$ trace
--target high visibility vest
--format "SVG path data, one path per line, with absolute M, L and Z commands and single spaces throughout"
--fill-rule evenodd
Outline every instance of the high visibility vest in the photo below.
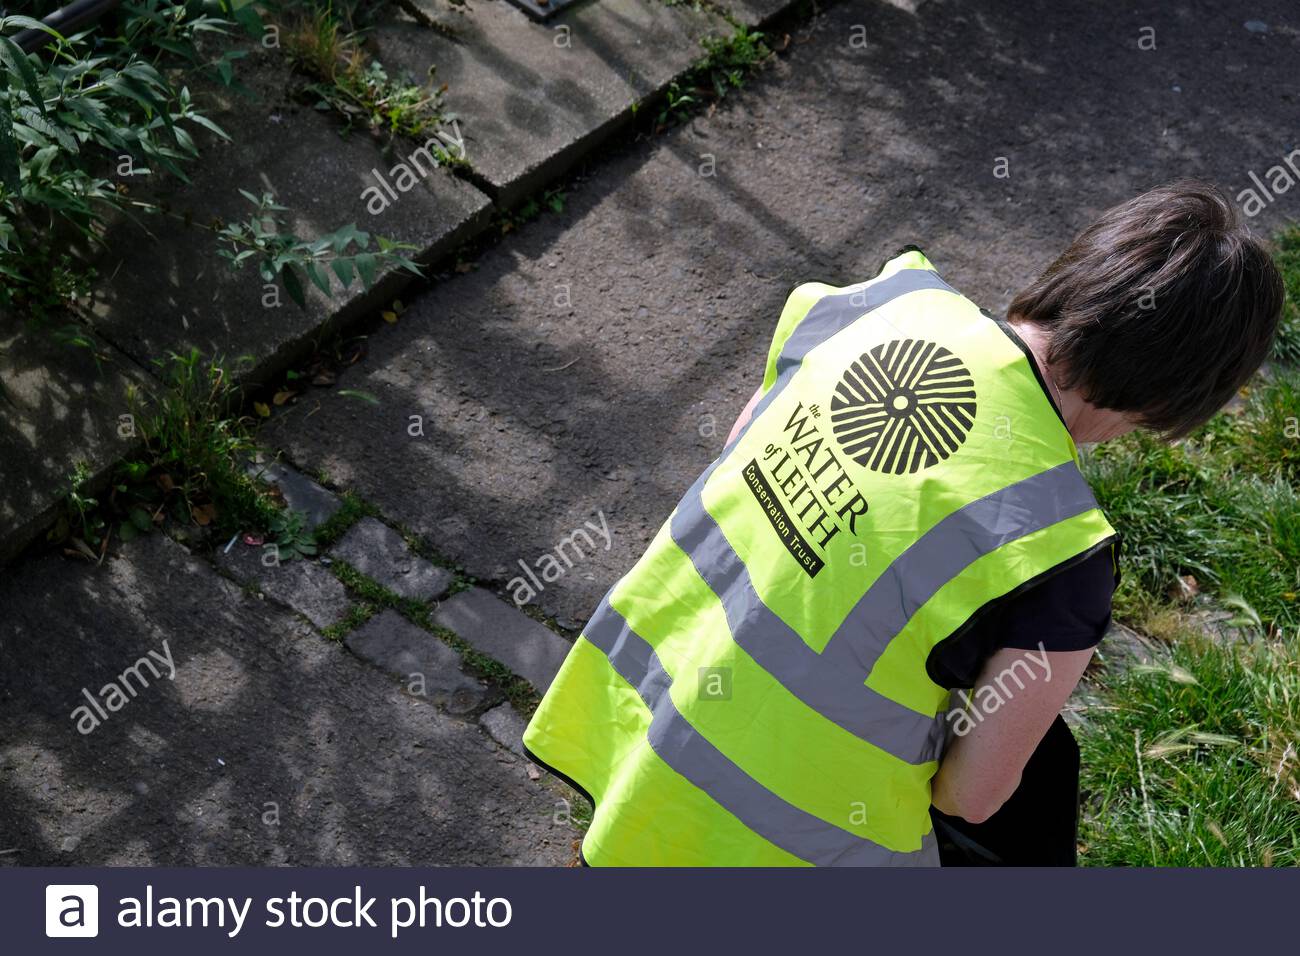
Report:
M 918 250 L 890 260 L 876 279 L 852 287 L 802 284 L 788 298 L 771 348 L 759 402 L 746 429 L 692 485 L 635 566 L 603 598 L 528 725 L 523 741 L 532 758 L 582 788 L 596 805 L 581 851 L 591 865 L 932 865 L 938 862 L 930 818 L 930 783 L 944 744 L 949 693 L 927 673 L 928 657 L 996 602 L 1106 545 L 1115 537 L 1078 468 L 1077 449 L 1017 338 L 946 284 Z

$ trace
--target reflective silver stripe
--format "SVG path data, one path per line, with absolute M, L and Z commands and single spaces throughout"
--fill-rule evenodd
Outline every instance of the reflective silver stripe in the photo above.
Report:
M 814 650 L 759 597 L 747 568 L 702 502 L 703 489 L 716 468 L 728 456 L 725 452 L 699 477 L 680 502 L 670 521 L 670 535 L 722 603 L 734 641 L 786 690 L 827 719 L 869 743 L 914 766 L 938 758 L 945 738 L 944 714 L 924 716 L 864 685 L 879 655 L 925 602 L 976 559 L 1015 539 L 1096 507 L 1090 488 L 1071 461 L 970 503 L 942 520 L 894 561 L 847 615 L 821 653 Z M 905 270 L 857 292 L 828 297 L 815 305 L 796 332 L 811 321 L 817 329 L 796 341 L 793 334 L 777 363 L 782 375 L 767 397 L 774 395 L 793 375 L 803 354 L 871 309 L 918 288 L 949 288 L 929 270 Z
M 670 767 L 709 796 L 759 836 L 810 864 L 825 866 L 931 866 L 939 864 L 933 830 L 924 836 L 920 849 L 910 852 L 894 851 L 852 833 L 788 803 L 755 780 L 700 734 L 676 707 L 669 693 L 672 681 L 651 646 L 633 630 L 606 598 L 582 635 L 605 653 L 613 667 L 639 694 L 652 714 L 647 740 L 657 755 Z
M 760 600 L 748 571 L 702 502 L 702 479 L 685 496 L 670 519 L 670 533 L 676 544 L 690 557 L 697 571 L 723 604 L 733 640 L 788 691 L 818 713 L 854 735 L 913 765 L 937 759 L 944 737 L 943 715 L 925 716 L 865 686 L 865 675 L 832 663 L 812 648 L 784 621 Z
M 761 601 L 744 566 L 702 503 L 702 490 L 712 473 L 730 454 L 729 448 L 705 470 L 679 504 L 671 519 L 670 532 L 675 542 L 690 556 L 698 572 L 722 602 L 734 640 L 793 695 L 837 725 L 909 764 L 918 764 L 937 759 L 944 740 L 943 714 L 926 717 L 864 686 L 864 677 L 826 667 L 818 654 Z M 824 297 L 815 303 L 787 340 L 776 361 L 777 380 L 756 407 L 741 436 L 793 379 L 807 353 L 868 313 L 904 295 L 921 290 L 941 290 L 960 295 L 930 269 L 905 269 L 853 291 Z
M 788 384 L 806 356 L 810 351 L 866 314 L 906 294 L 927 289 L 947 291 L 960 297 L 959 293 L 941 279 L 938 274 L 928 269 L 903 269 L 888 277 L 875 281 L 857 290 L 824 297 L 815 303 L 801 322 L 796 326 L 779 353 L 775 367 L 778 379 L 754 410 L 749 425 L 753 422 Z
M 1072 460 L 1013 484 L 966 505 L 945 517 L 896 558 L 850 611 L 820 655 L 831 668 L 845 670 L 857 679 L 865 679 L 891 640 L 904 628 L 912 616 L 943 586 L 979 558 L 1012 541 L 1097 507 L 1090 487 Z

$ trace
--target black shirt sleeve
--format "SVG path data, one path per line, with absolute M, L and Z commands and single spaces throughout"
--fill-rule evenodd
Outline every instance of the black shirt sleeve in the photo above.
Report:
M 1111 544 L 1047 576 L 1021 593 L 1001 601 L 977 616 L 960 636 L 944 642 L 932 651 L 927 665 L 931 677 L 944 688 L 973 687 L 984 663 L 997 649 L 1010 648 L 1052 651 L 1072 651 L 1094 647 L 1100 642 L 1110 624 L 1112 598 L 1118 579 L 1115 545 Z

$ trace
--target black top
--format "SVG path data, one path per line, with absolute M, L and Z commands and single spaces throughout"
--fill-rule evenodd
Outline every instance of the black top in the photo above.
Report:
M 1110 624 L 1112 596 L 1119 580 L 1116 542 L 1107 542 L 1048 571 L 1033 583 L 986 608 L 953 637 L 941 643 L 930 653 L 926 666 L 933 681 L 946 688 L 973 688 L 984 663 L 999 648 L 1018 648 L 1051 651 L 1081 650 L 1098 645 Z M 1053 408 L 1060 414 L 1031 351 L 1007 323 L 995 319 L 1004 332 L 1021 348 Z
M 1086 556 L 1050 573 L 1040 582 L 994 606 L 979 616 L 965 632 L 933 649 L 926 664 L 931 678 L 945 688 L 973 688 L 984 663 L 997 649 L 1014 648 L 1049 651 L 1075 651 L 1097 646 L 1110 624 L 1112 594 L 1119 579 L 1113 545 L 1108 542 Z

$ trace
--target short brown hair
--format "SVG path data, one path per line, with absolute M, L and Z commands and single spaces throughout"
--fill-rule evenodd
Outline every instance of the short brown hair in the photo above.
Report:
M 1079 391 L 1097 407 L 1129 413 L 1142 425 L 1171 439 L 1182 437 L 1212 417 L 1254 373 L 1270 353 L 1284 301 L 1284 283 L 1265 246 L 1246 229 L 1235 206 L 1211 183 L 1184 179 L 1158 187 L 1104 212 L 1010 305 L 1009 313 L 1049 330 L 1048 361 L 1058 368 L 1058 385 Z

